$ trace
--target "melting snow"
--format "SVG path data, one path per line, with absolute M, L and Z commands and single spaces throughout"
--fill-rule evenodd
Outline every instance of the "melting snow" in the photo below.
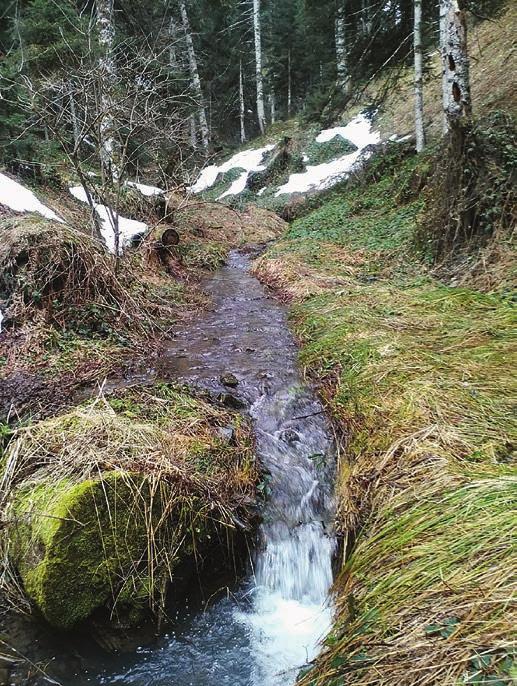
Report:
M 41 203 L 32 191 L 0 172 L 0 203 L 18 212 L 35 212 L 49 219 L 63 223 L 63 219 L 58 216 L 55 212 Z
M 306 172 L 292 174 L 287 183 L 279 188 L 276 194 L 277 197 L 283 194 L 301 193 L 313 190 L 325 190 L 344 178 L 352 171 L 362 152 L 369 145 L 380 142 L 380 134 L 372 130 L 371 123 L 362 113 L 353 119 L 347 126 L 324 130 L 315 140 L 320 143 L 327 142 L 339 135 L 355 144 L 358 149 L 354 152 L 340 157 L 330 162 L 312 166 L 308 164 Z
M 362 113 L 352 119 L 346 126 L 340 127 L 335 127 L 323 130 L 316 139 L 316 142 L 321 143 L 329 142 L 338 135 L 353 143 L 357 148 L 361 149 L 372 143 L 380 142 L 380 134 L 371 131 L 372 126 L 370 120 Z
M 263 156 L 275 147 L 274 145 L 268 145 L 263 148 L 241 151 L 220 166 L 214 165 L 210 165 L 203 170 L 195 184 L 189 188 L 194 193 L 199 193 L 213 186 L 219 174 L 224 173 L 232 169 L 240 168 L 245 170 L 237 180 L 232 185 L 219 199 L 223 198 L 229 195 L 238 194 L 242 192 L 245 188 L 248 177 L 251 172 L 264 170 L 265 168 L 262 164 Z
M 94 203 L 95 210 L 100 220 L 101 226 L 101 232 L 107 247 L 110 252 L 115 253 L 115 236 L 114 227 L 117 214 L 108 207 L 98 203 Z M 118 226 L 120 234 L 120 251 L 129 244 L 134 236 L 141 234 L 147 230 L 147 224 L 118 215 Z M 86 203 L 88 202 L 84 188 L 80 185 L 69 189 L 71 194 L 80 201 Z
M 137 189 L 142 195 L 150 197 L 157 195 L 163 195 L 164 191 L 158 187 L 152 186 L 130 181 L 128 181 L 127 184 L 129 186 Z

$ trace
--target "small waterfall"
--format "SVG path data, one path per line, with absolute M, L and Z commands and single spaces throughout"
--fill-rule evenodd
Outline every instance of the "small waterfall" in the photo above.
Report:
M 335 549 L 335 541 L 331 527 L 333 504 L 329 488 L 333 452 L 328 430 L 320 406 L 307 389 L 296 386 L 260 398 L 253 406 L 251 411 L 256 427 L 258 456 L 263 467 L 269 471 L 267 502 L 263 512 L 263 522 L 260 533 L 262 539 L 255 560 L 253 611 L 242 616 L 253 632 L 252 649 L 255 659 L 252 681 L 255 686 L 274 686 L 294 683 L 298 670 L 316 655 L 319 641 L 330 627 L 331 611 L 327 601 L 332 581 L 332 560 Z

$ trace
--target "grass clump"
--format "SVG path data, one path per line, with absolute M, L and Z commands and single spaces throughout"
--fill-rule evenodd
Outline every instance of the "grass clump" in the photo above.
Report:
M 511 574 L 516 562 L 511 532 L 515 527 L 515 450 L 517 426 L 514 415 L 515 384 L 509 372 L 517 354 L 513 334 L 516 318 L 510 301 L 502 294 L 444 285 L 423 268 L 413 241 L 419 215 L 426 207 L 419 194 L 430 165 L 427 159 L 423 170 L 412 156 L 395 163 L 383 157 L 371 160 L 362 179 L 332 192 L 308 215 L 292 223 L 286 238 L 256 262 L 255 272 L 292 304 L 291 321 L 302 344 L 301 361 L 308 375 L 318 381 L 323 400 L 346 441 L 338 477 L 339 523 L 346 542 L 344 559 L 335 585 L 337 616 L 321 656 L 299 679 L 303 686 L 421 685 L 510 684 L 515 677 L 512 602 L 514 587 Z
M 34 604 L 50 624 L 65 630 L 102 609 L 113 622 L 125 625 L 137 623 L 145 608 L 160 611 L 163 606 L 165 589 L 174 584 L 177 565 L 188 558 L 194 574 L 212 540 L 220 540 L 220 559 L 230 552 L 233 532 L 248 525 L 257 477 L 249 428 L 240 416 L 212 405 L 181 388 L 163 384 L 148 388 L 133 388 L 86 404 L 68 413 L 16 430 L 6 453 L 3 469 L 0 507 L 2 519 L 1 555 L 8 563 L 0 578 L 2 590 L 18 607 Z M 233 440 L 225 439 L 220 427 L 233 426 Z M 23 591 L 14 581 L 18 572 Z

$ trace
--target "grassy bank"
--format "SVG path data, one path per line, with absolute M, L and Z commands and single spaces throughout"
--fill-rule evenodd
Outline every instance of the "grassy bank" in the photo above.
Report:
M 328 409 L 345 437 L 345 449 L 338 474 L 339 522 L 348 544 L 336 585 L 337 612 L 335 624 L 320 658 L 301 680 L 305 686 L 461 684 L 509 684 L 515 676 L 512 636 L 512 568 L 515 564 L 511 530 L 515 525 L 515 471 L 512 465 L 517 429 L 513 413 L 515 389 L 509 369 L 515 360 L 514 311 L 503 287 L 490 293 L 447 285 L 433 277 L 414 248 L 413 237 L 423 210 L 430 160 L 408 156 L 393 165 L 379 160 L 365 181 L 330 192 L 310 213 L 292 223 L 287 236 L 256 263 L 256 273 L 291 304 L 291 322 L 302 344 L 301 360 L 308 375 L 317 381 Z
M 212 569 L 234 568 L 239 554 L 233 549 L 249 523 L 257 478 L 250 427 L 238 413 L 210 403 L 187 389 L 162 383 L 146 387 L 132 387 L 87 403 L 61 415 L 17 429 L 2 460 L 0 514 L 3 534 L 0 538 L 0 556 L 4 563 L 0 576 L 0 590 L 9 606 L 28 609 L 33 605 L 52 626 L 66 630 L 96 614 L 97 620 L 121 627 L 137 625 L 149 610 L 162 611 L 167 590 L 179 597 L 190 579 L 201 573 L 205 563 Z

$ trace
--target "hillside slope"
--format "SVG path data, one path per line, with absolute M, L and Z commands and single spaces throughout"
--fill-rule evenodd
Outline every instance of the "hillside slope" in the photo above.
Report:
M 480 116 L 496 109 L 517 114 L 517 89 L 515 81 L 517 70 L 517 51 L 515 40 L 517 29 L 517 4 L 510 2 L 505 10 L 493 19 L 481 22 L 472 27 L 468 35 L 472 99 L 475 115 Z M 376 122 L 382 135 L 387 136 L 395 132 L 402 135 L 414 131 L 413 72 L 411 68 L 387 70 L 367 86 L 359 101 L 359 106 L 365 106 L 373 102 L 383 102 Z M 440 54 L 435 50 L 428 63 L 428 69 L 424 81 L 424 121 L 427 134 L 432 138 L 438 138 L 442 131 L 441 74 Z

